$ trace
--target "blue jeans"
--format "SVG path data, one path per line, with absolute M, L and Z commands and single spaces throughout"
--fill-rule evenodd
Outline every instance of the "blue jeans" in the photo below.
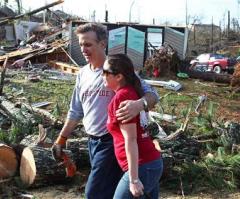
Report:
M 85 189 L 85 197 L 88 199 L 112 199 L 116 188 L 118 183 L 121 178 L 123 173 L 118 164 L 114 152 L 112 135 L 108 134 L 96 139 L 97 138 L 89 138 L 88 144 L 91 167 L 91 169 Z
M 139 166 L 139 178 L 142 183 L 144 187 L 144 195 L 140 197 L 137 198 L 142 199 L 158 199 L 159 197 L 159 181 L 161 177 L 163 169 L 163 163 L 162 158 L 155 160 L 144 164 Z M 132 199 L 134 198 L 129 189 L 129 171 L 125 172 L 120 181 L 118 185 L 114 195 L 114 199 Z

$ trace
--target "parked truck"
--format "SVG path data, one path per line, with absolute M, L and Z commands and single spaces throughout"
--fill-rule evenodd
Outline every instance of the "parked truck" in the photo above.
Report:
M 225 71 L 232 73 L 234 69 L 234 65 L 237 63 L 236 59 L 228 57 L 224 55 L 220 54 L 209 53 L 205 53 L 200 55 L 195 59 L 191 60 L 190 65 L 191 63 L 192 68 L 195 68 L 196 70 L 203 71 L 211 71 L 219 74 Z

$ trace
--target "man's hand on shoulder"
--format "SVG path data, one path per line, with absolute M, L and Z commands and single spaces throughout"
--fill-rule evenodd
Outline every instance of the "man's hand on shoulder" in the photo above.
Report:
M 128 100 L 121 102 L 119 108 L 116 112 L 116 116 L 119 121 L 122 121 L 122 123 L 125 123 L 129 121 L 137 115 L 143 110 L 143 103 L 141 99 L 137 100 Z

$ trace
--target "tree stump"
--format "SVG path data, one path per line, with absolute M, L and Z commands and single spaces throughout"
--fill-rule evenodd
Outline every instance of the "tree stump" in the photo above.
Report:
M 8 178 L 14 176 L 17 170 L 18 164 L 18 163 L 17 159 L 16 154 L 13 148 L 4 144 L 0 144 L 0 179 Z
M 53 159 L 52 154 L 50 149 L 43 148 L 41 147 L 36 146 L 32 147 L 27 147 L 23 150 L 21 159 L 20 168 L 20 177 L 24 185 L 34 187 L 47 186 L 45 185 L 67 182 L 69 178 L 66 178 L 66 172 L 64 164 L 57 162 Z

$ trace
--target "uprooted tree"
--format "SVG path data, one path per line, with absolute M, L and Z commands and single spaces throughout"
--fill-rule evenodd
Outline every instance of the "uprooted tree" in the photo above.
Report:
M 164 44 L 160 49 L 156 49 L 155 47 L 154 51 L 153 56 L 149 57 L 145 62 L 144 67 L 144 71 L 148 77 L 157 77 L 162 76 L 160 77 L 172 75 L 177 73 L 179 69 L 180 60 L 175 49 L 168 44 Z

